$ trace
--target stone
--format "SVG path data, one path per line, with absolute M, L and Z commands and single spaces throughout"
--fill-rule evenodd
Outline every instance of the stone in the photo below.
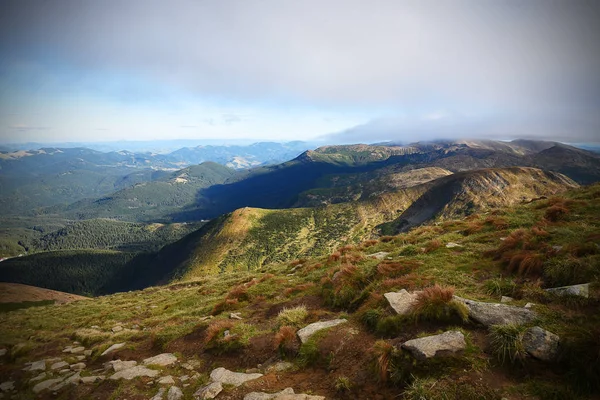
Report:
M 156 356 L 148 358 L 143 360 L 143 364 L 148 365 L 168 366 L 176 362 L 177 361 L 177 357 L 171 353 L 163 353 Z
M 259 378 L 263 376 L 263 374 L 257 373 L 249 374 L 233 372 L 221 367 L 215 369 L 211 372 L 210 377 L 212 381 L 235 386 L 239 386 L 248 381 L 254 380 Z
M 240 314 L 241 313 L 230 313 L 230 319 L 234 319 L 241 320 L 243 319 Z
M 127 369 L 131 368 L 137 365 L 137 362 L 134 360 L 127 361 L 123 361 L 119 359 L 120 360 L 117 360 L 111 361 L 106 364 L 114 370 L 114 372 L 118 372 Z
M 526 331 L 523 337 L 523 346 L 528 353 L 535 358 L 545 361 L 551 361 L 555 359 L 558 353 L 560 339 L 558 335 L 543 329 L 539 326 L 535 326 Z
M 15 381 L 7 381 L 0 384 L 0 391 L 4 392 L 8 392 L 13 390 L 15 389 L 14 382 Z
M 546 289 L 546 291 L 555 294 L 559 296 L 563 296 L 567 295 L 578 296 L 586 298 L 590 297 L 589 296 L 589 283 L 585 283 L 587 284 L 582 284 L 566 286 Z
M 204 316 L 199 318 L 200 323 L 201 322 L 209 320 L 213 318 L 212 314 L 211 316 Z
M 283 372 L 293 368 L 294 364 L 284 361 L 280 361 L 268 367 L 266 370 L 267 373 L 279 372 Z
M 189 380 L 191 378 L 187 375 L 182 375 L 184 376 L 180 376 L 179 379 L 181 382 L 185 382 Z
M 167 400 L 181 400 L 183 397 L 183 393 L 180 388 L 179 388 L 176 386 L 171 386 L 167 394 Z
M 503 303 L 508 303 L 513 301 L 515 300 L 511 297 L 507 296 L 502 296 L 500 302 Z
M 530 309 L 531 308 L 536 305 L 533 303 L 527 302 L 529 303 L 525 304 L 524 308 Z
M 62 361 L 55 363 L 51 365 L 50 369 L 52 370 L 56 370 L 61 369 L 65 367 L 67 367 L 70 365 L 66 362 Z
M 462 245 L 452 242 L 450 242 L 446 244 L 446 248 L 452 248 L 463 247 Z
M 124 342 L 125 343 L 120 343 L 114 344 L 112 345 L 108 348 L 102 353 L 101 352 L 101 356 L 104 356 L 121 348 L 125 346 L 126 343 Z
M 90 329 L 94 329 L 98 330 L 102 328 L 98 327 L 100 326 L 94 325 L 90 327 Z
M 5 348 L 0 348 L 0 357 L 2 357 L 6 355 L 7 353 L 7 349 Z
M 330 328 L 342 324 L 349 322 L 345 319 L 336 319 L 333 320 L 318 322 L 310 324 L 303 328 L 298 331 L 297 334 L 301 342 L 304 343 L 313 335 L 317 332 L 321 330 Z
M 163 396 L 165 392 L 165 388 L 160 388 L 156 395 L 155 395 L 149 400 L 163 400 Z
M 68 384 L 72 384 L 77 385 L 80 383 L 81 379 L 80 372 L 77 372 L 77 373 L 69 377 L 63 381 L 64 383 Z
M 221 382 L 213 382 L 197 390 L 194 394 L 194 398 L 202 400 L 214 399 L 223 389 Z
M 37 361 L 32 363 L 31 364 L 27 369 L 29 371 L 45 371 L 46 369 L 46 361 L 42 360 L 41 361 Z
M 51 379 L 43 381 L 35 385 L 32 389 L 35 394 L 40 393 L 40 392 L 48 389 L 53 386 L 62 382 L 62 378 L 54 378 L 56 379 Z
M 86 376 L 88 377 L 83 377 L 81 378 L 81 382 L 85 384 L 89 384 L 104 380 L 106 378 L 103 376 Z
M 64 348 L 62 352 L 65 353 L 71 353 L 71 351 L 73 348 L 73 346 L 68 346 Z
M 417 297 L 417 293 L 410 293 L 404 289 L 403 289 L 398 292 L 393 292 L 385 293 L 384 296 L 388 301 L 390 305 L 398 315 L 405 315 L 410 313 L 413 305 Z
M 189 370 L 194 370 L 194 367 L 189 363 L 184 363 L 181 365 L 184 369 Z
M 64 368 L 66 369 L 62 369 L 57 372 L 61 375 L 70 374 L 72 371 L 71 372 L 70 368 Z
M 92 350 L 85 350 L 83 354 L 85 355 L 83 356 L 91 356 L 92 354 Z
M 86 359 L 87 358 L 83 355 L 79 356 L 77 356 L 75 357 L 77 361 L 82 361 Z
M 158 384 L 165 385 L 171 385 L 175 384 L 175 382 L 172 376 L 168 375 L 168 376 L 163 377 L 158 380 Z
M 244 396 L 243 400 L 325 400 L 324 396 L 301 394 L 296 394 L 292 388 L 287 388 L 277 393 L 253 392 L 249 393 Z
M 86 364 L 81 362 L 82 363 L 78 363 L 70 365 L 70 369 L 74 371 L 80 371 L 86 368 Z
M 47 376 L 46 372 L 42 372 L 42 373 L 31 379 L 28 381 L 31 383 L 39 381 L 43 379 Z
M 123 331 L 123 327 L 119 325 L 115 326 L 111 329 L 113 333 L 117 333 Z
M 374 258 L 378 260 L 382 260 L 386 258 L 390 253 L 389 252 L 385 252 L 381 251 L 383 252 L 379 252 L 367 255 L 367 257 Z
M 465 349 L 466 345 L 463 334 L 458 331 L 448 331 L 441 334 L 409 340 L 402 345 L 403 348 L 411 352 L 414 357 L 421 360 L 431 358 L 436 356 L 438 352 L 450 352 L 454 353 Z
M 82 353 L 85 351 L 85 347 L 80 346 L 78 347 L 72 348 L 70 352 L 73 354 Z
M 505 325 L 510 324 L 519 325 L 531 322 L 536 318 L 536 313 L 529 309 L 497 303 L 488 303 L 475 301 L 461 298 L 454 295 L 454 299 L 465 304 L 469 310 L 469 317 L 482 324 L 487 327 L 494 325 Z
M 154 378 L 159 375 L 159 371 L 150 369 L 143 366 L 135 366 L 130 368 L 122 370 L 110 376 L 110 380 L 115 380 L 124 379 L 129 380 L 133 379 L 137 377 L 147 377 Z

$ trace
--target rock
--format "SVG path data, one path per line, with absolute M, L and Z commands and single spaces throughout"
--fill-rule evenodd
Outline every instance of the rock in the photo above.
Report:
M 39 381 L 43 379 L 47 376 L 46 372 L 42 372 L 42 373 L 31 379 L 28 381 L 31 383 Z
M 234 319 L 241 320 L 243 319 L 240 314 L 241 313 L 230 313 L 230 319 Z
M 37 394 L 44 390 L 48 389 L 53 386 L 62 382 L 62 378 L 58 378 L 54 379 L 51 379 L 43 381 L 37 384 L 32 388 L 33 392 Z
M 374 258 L 378 260 L 382 260 L 386 258 L 390 253 L 389 252 L 385 252 L 381 251 L 383 252 L 379 252 L 367 255 L 367 257 Z
M 31 364 L 27 369 L 29 371 L 45 371 L 46 367 L 46 361 L 42 360 L 41 361 L 37 361 L 32 363 Z
M 88 377 L 83 377 L 81 378 L 81 382 L 85 384 L 89 384 L 104 380 L 106 378 L 103 376 L 86 376 Z
M 113 333 L 117 333 L 123 331 L 123 327 L 119 325 L 115 326 L 111 329 Z
M 71 370 L 74 371 L 80 371 L 86 368 L 86 364 L 81 362 L 81 363 L 72 364 L 70 367 Z
M 91 329 L 99 330 L 102 328 L 98 327 L 100 326 L 94 325 L 89 328 Z
M 108 348 L 102 353 L 101 352 L 101 356 L 104 356 L 121 348 L 125 346 L 126 343 L 124 342 L 125 343 L 120 343 L 114 344 L 112 345 Z
M 212 319 L 214 317 L 212 316 L 203 316 L 205 317 L 200 317 L 199 320 L 200 322 Z
M 92 350 L 85 350 L 83 354 L 85 355 L 83 356 L 91 356 L 92 354 Z
M 587 298 L 589 297 L 589 283 L 585 283 L 587 284 L 582 284 L 552 288 L 546 289 L 546 291 L 555 294 L 559 296 L 571 295 L 576 296 Z
M 83 355 L 79 356 L 77 356 L 75 357 L 77 361 L 82 361 L 86 359 L 87 358 Z
M 148 365 L 168 366 L 176 362 L 177 361 L 177 357 L 171 353 L 163 353 L 156 356 L 148 358 L 143 360 L 143 364 Z
M 64 368 L 66 369 L 63 369 L 57 372 L 61 375 L 70 374 L 72 371 L 68 368 Z
M 109 362 L 105 364 L 110 370 L 111 366 L 115 373 L 116 372 L 131 368 L 137 365 L 137 363 L 135 360 L 125 361 L 118 359 L 119 360 L 109 361 Z
M 7 349 L 5 348 L 0 348 L 0 357 L 2 357 L 6 355 L 7 353 Z
M 280 372 L 286 371 L 293 368 L 294 364 L 284 361 L 280 361 L 268 367 L 266 370 L 267 373 Z
M 67 367 L 70 365 L 66 362 L 62 361 L 55 363 L 51 365 L 50 369 L 52 370 L 56 370 L 61 369 L 65 367 Z
M 289 400 L 325 400 L 325 397 L 321 396 L 301 394 L 296 394 L 292 388 L 286 388 L 280 392 L 271 394 L 262 392 L 251 392 L 244 396 L 243 400 Z
M 172 376 L 168 375 L 168 376 L 163 377 L 158 380 L 158 384 L 165 385 L 171 385 L 175 384 L 175 382 Z
M 201 400 L 214 399 L 223 389 L 221 382 L 213 382 L 196 391 L 193 396 L 196 398 Z
M 73 346 L 68 346 L 64 348 L 62 352 L 65 353 L 71 353 L 71 351 L 73 348 Z
M 156 395 L 155 395 L 149 400 L 163 400 L 163 396 L 165 392 L 165 388 L 160 388 Z
M 222 367 L 213 370 L 210 375 L 211 380 L 215 382 L 219 382 L 223 384 L 227 384 L 235 386 L 239 386 L 248 381 L 254 380 L 259 378 L 263 376 L 263 374 L 257 373 L 249 374 L 232 372 Z
M 507 296 L 502 296 L 500 302 L 503 303 L 508 303 L 513 301 L 515 300 L 511 297 Z
M 405 315 L 411 312 L 412 307 L 417 297 L 417 292 L 411 294 L 404 289 L 403 289 L 398 292 L 393 292 L 385 293 L 384 296 L 388 301 L 390 305 L 398 315 Z
M 225 330 L 223 333 L 223 337 L 227 337 L 230 336 L 230 332 L 229 330 Z
M 446 248 L 450 248 L 463 247 L 462 245 L 452 242 L 450 242 L 446 244 Z
M 463 334 L 458 331 L 448 331 L 441 334 L 414 339 L 407 341 L 401 347 L 409 351 L 410 351 L 415 358 L 422 360 L 436 356 L 437 353 L 441 351 L 454 353 L 465 349 L 466 345 Z
M 4 392 L 8 392 L 13 390 L 15 389 L 14 382 L 15 381 L 7 381 L 0 384 L 0 391 Z
M 143 366 L 135 366 L 130 368 L 122 370 L 114 374 L 109 378 L 112 380 L 124 379 L 129 380 L 133 379 L 137 377 L 141 377 L 143 376 L 153 378 L 157 377 L 159 375 L 159 371 L 150 369 Z
M 533 303 L 527 302 L 529 303 L 525 304 L 524 308 L 530 309 L 531 308 L 536 305 Z
M 167 400 L 179 400 L 183 398 L 183 392 L 176 386 L 172 386 L 169 390 L 167 394 Z
M 189 363 L 184 363 L 180 365 L 182 366 L 182 367 L 187 370 L 192 370 L 195 368 Z
M 189 380 L 191 378 L 187 375 L 182 375 L 184 376 L 180 376 L 179 379 L 181 382 L 185 382 Z
M 80 346 L 78 347 L 72 348 L 70 352 L 73 354 L 82 353 L 85 351 L 85 347 Z
M 505 325 L 510 324 L 519 325 L 531 322 L 536 318 L 536 313 L 529 309 L 497 303 L 488 303 L 475 301 L 461 298 L 457 296 L 453 296 L 455 300 L 462 302 L 466 305 L 469 310 L 469 316 L 476 321 L 488 327 L 494 325 Z
M 559 345 L 559 336 L 553 333 L 543 329 L 539 326 L 535 326 L 526 331 L 523 337 L 523 346 L 528 353 L 535 358 L 545 361 L 551 361 L 557 357 Z
M 321 330 L 330 328 L 338 325 L 343 324 L 349 322 L 345 319 L 336 319 L 333 320 L 318 322 L 310 324 L 303 328 L 298 331 L 297 334 L 301 342 L 305 343 L 312 335 Z
M 80 372 L 77 372 L 77 373 L 69 377 L 63 381 L 66 384 L 71 384 L 78 385 L 80 382 L 81 381 Z
M 557 252 L 560 252 L 562 250 L 563 246 L 557 245 L 553 246 L 552 245 L 552 249 Z

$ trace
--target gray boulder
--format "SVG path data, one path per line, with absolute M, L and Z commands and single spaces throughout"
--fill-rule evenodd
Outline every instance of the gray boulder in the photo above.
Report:
M 384 296 L 388 301 L 390 305 L 398 315 L 405 315 L 410 313 L 415 302 L 416 301 L 418 292 L 410 293 L 404 289 L 403 289 L 398 292 L 393 292 L 385 293 Z
M 536 313 L 529 309 L 497 303 L 488 303 L 475 301 L 461 298 L 454 295 L 454 299 L 463 303 L 467 306 L 471 318 L 487 327 L 494 325 L 505 325 L 510 324 L 519 325 L 531 322 L 536 318 Z
M 33 371 L 45 371 L 46 367 L 46 361 L 42 360 L 41 361 L 37 361 L 30 364 L 31 365 L 24 370 Z
M 86 368 L 86 364 L 82 362 L 81 362 L 79 363 L 78 363 L 70 365 L 70 369 L 73 371 L 80 371 Z
M 149 400 L 163 400 L 163 396 L 165 392 L 165 388 L 160 388 L 159 391 Z
M 244 373 L 238 373 L 230 371 L 222 367 L 220 367 L 213 370 L 210 375 L 211 380 L 215 382 L 219 382 L 223 384 L 227 384 L 235 386 L 239 386 L 248 381 L 254 380 L 259 378 L 263 376 L 263 374 L 257 373 L 248 374 Z
M 539 326 L 535 326 L 526 331 L 523 337 L 523 346 L 528 353 L 535 358 L 545 361 L 551 361 L 555 359 L 558 353 L 560 339 L 558 335 L 543 329 Z
M 149 377 L 154 378 L 159 375 L 159 371 L 150 369 L 143 366 L 135 366 L 130 368 L 122 370 L 110 376 L 110 380 L 115 380 L 124 379 L 129 380 L 133 379 L 137 377 Z
M 54 379 L 51 379 L 43 381 L 35 385 L 32 389 L 35 394 L 36 392 L 36 394 L 48 389 L 53 386 L 62 382 L 63 378 L 58 378 Z
M 158 384 L 165 385 L 171 385 L 175 384 L 175 382 L 172 376 L 170 375 L 163 377 L 158 380 Z
M 14 382 L 15 381 L 7 381 L 0 384 L 0 391 L 4 392 L 8 392 L 13 390 L 15 389 Z
M 176 386 L 172 386 L 167 393 L 167 400 L 180 400 L 184 397 L 183 393 L 180 388 Z
M 125 346 L 126 343 L 124 342 L 125 343 L 120 343 L 114 344 L 112 345 L 108 348 L 102 353 L 101 352 L 101 356 L 104 356 Z
M 310 395 L 304 394 L 296 394 L 292 388 L 287 388 L 277 393 L 253 392 L 249 393 L 244 396 L 243 400 L 325 400 L 325 397 L 321 396 Z
M 546 289 L 546 291 L 555 294 L 559 296 L 563 296 L 567 295 L 578 296 L 586 298 L 590 297 L 589 296 L 589 283 L 585 283 L 587 284 L 582 284 L 566 286 Z
M 105 364 L 110 370 L 111 366 L 115 373 L 116 372 L 131 368 L 137 365 L 137 361 L 133 360 L 127 361 L 123 361 L 119 359 L 118 360 L 110 361 L 109 362 Z
M 223 389 L 222 382 L 213 382 L 196 391 L 193 396 L 197 399 L 203 400 L 214 399 Z
M 301 342 L 304 343 L 313 335 L 317 332 L 321 330 L 330 328 L 348 322 L 344 319 L 336 319 L 334 320 L 324 321 L 310 324 L 303 328 L 298 331 L 297 334 Z
M 178 358 L 174 355 L 170 353 L 164 353 L 153 357 L 148 358 L 143 360 L 143 364 L 148 365 L 168 366 L 176 362 Z
M 402 346 L 406 350 L 410 351 L 415 358 L 422 360 L 436 356 L 438 352 L 450 352 L 454 353 L 465 349 L 466 345 L 463 334 L 458 331 L 448 331 L 441 334 L 414 339 L 405 342 Z

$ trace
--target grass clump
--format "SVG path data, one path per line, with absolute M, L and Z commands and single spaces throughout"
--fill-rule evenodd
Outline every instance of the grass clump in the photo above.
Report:
M 417 378 L 408 386 L 404 393 L 402 398 L 406 400 L 498 400 L 502 397 L 496 391 L 485 384 L 472 381 L 465 377 L 455 381 L 449 378 L 445 378 L 438 380 L 431 378 Z
M 238 350 L 248 345 L 250 339 L 254 334 L 256 330 L 254 326 L 244 323 L 238 323 L 228 320 L 220 320 L 214 322 L 208 326 L 205 333 L 204 344 L 206 349 L 211 349 L 219 353 L 224 353 Z
M 274 338 L 274 348 L 279 351 L 284 358 L 290 356 L 294 355 L 298 352 L 299 346 L 299 341 L 298 341 L 295 328 L 291 326 L 282 326 L 277 333 Z
M 301 326 L 308 315 L 307 309 L 305 305 L 301 305 L 296 307 L 290 308 L 285 308 L 278 313 L 277 319 L 278 323 L 282 326 L 287 325 L 297 327 Z
M 493 278 L 486 281 L 484 285 L 485 290 L 488 295 L 493 296 L 514 296 L 517 289 L 517 285 L 512 279 L 506 278 Z
M 353 386 L 352 382 L 348 377 L 344 376 L 338 376 L 340 377 L 336 378 L 334 386 L 337 392 L 344 393 L 350 392 L 351 391 Z
M 594 279 L 598 279 L 600 275 L 600 257 L 590 256 L 591 257 L 578 258 L 570 257 L 561 259 L 557 258 L 550 260 L 545 264 L 544 271 L 544 279 L 549 286 L 564 286 L 589 282 Z
M 523 362 L 526 356 L 526 352 L 523 343 L 523 338 L 527 328 L 521 325 L 515 325 L 510 324 L 506 325 L 495 325 L 490 328 L 490 343 L 493 354 L 497 357 L 499 361 L 503 364 L 508 360 L 510 363 Z
M 312 336 L 304 343 L 300 347 L 298 354 L 298 360 L 299 364 L 303 367 L 314 366 L 324 361 L 324 357 L 322 357 L 319 348 L 319 342 L 321 338 L 326 334 L 322 331 L 316 333 Z
M 465 305 L 453 299 L 454 291 L 454 287 L 444 287 L 437 285 L 426 288 L 418 294 L 412 309 L 412 315 L 415 320 L 421 319 L 439 321 L 447 321 L 457 317 L 464 322 L 468 320 L 468 310 Z

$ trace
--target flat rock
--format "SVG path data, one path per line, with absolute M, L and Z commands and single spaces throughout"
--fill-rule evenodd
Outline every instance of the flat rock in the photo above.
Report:
M 499 303 L 488 303 L 475 301 L 461 298 L 457 296 L 453 296 L 455 300 L 463 302 L 469 310 L 469 317 L 482 324 L 488 327 L 494 325 L 505 325 L 510 324 L 519 325 L 531 322 L 536 318 L 536 313 L 531 310 L 526 308 L 507 305 Z
M 32 363 L 31 364 L 27 369 L 29 371 L 45 371 L 46 369 L 46 361 L 42 360 L 41 361 L 37 361 Z
M 74 371 L 80 371 L 86 368 L 86 364 L 82 362 L 81 362 L 79 363 L 78 363 L 70 365 L 70 369 Z
M 126 343 L 125 342 L 123 343 L 119 343 L 111 345 L 111 346 L 102 353 L 101 352 L 101 356 L 104 356 L 121 348 L 125 346 Z
M 42 372 L 42 373 L 33 378 L 28 381 L 31 383 L 33 383 L 41 380 L 45 378 L 46 378 L 47 375 L 46 372 Z
M 294 364 L 290 362 L 282 361 L 280 361 L 268 367 L 266 370 L 267 373 L 278 372 L 283 372 L 293 368 Z
M 51 365 L 50 369 L 53 370 L 61 369 L 67 367 L 69 367 L 69 365 L 67 362 L 61 361 L 56 363 L 55 363 Z
M 589 297 L 589 283 L 585 283 L 587 284 L 582 284 L 566 286 L 546 289 L 546 291 L 555 294 L 559 296 L 571 295 L 576 296 L 587 298 Z
M 159 371 L 150 369 L 146 367 L 142 366 L 135 366 L 130 368 L 122 370 L 110 376 L 110 380 L 115 380 L 124 379 L 129 380 L 133 379 L 137 377 L 149 377 L 154 378 L 159 375 Z
M 15 386 L 14 385 L 14 381 L 7 381 L 0 384 L 0 391 L 5 392 L 6 392 L 14 390 Z
M 385 252 L 381 251 L 383 252 L 379 252 L 367 255 L 367 257 L 374 258 L 378 260 L 382 260 L 386 258 L 390 253 L 389 252 Z
M 170 387 L 167 393 L 167 400 L 179 400 L 183 398 L 183 393 L 179 387 L 175 386 L 171 386 L 173 387 Z
M 463 246 L 454 242 L 450 242 L 446 244 L 446 248 L 452 248 L 463 247 Z
M 83 377 L 81 378 L 81 382 L 85 384 L 89 384 L 101 381 L 105 379 L 105 376 L 101 375 L 99 376 L 91 376 Z
M 525 304 L 524 308 L 530 309 L 531 308 L 534 306 L 535 306 L 535 304 L 530 302 L 527 302 L 529 303 Z
M 243 319 L 240 314 L 241 313 L 232 313 L 234 312 L 230 313 L 230 319 L 242 320 Z
M 507 296 L 502 296 L 500 302 L 503 303 L 508 303 L 513 301 L 515 300 L 511 297 Z
M 83 353 L 85 351 L 85 347 L 81 346 L 77 347 L 75 347 L 71 349 L 70 353 L 74 354 Z
M 92 350 L 86 350 L 83 352 L 84 356 L 91 356 L 92 354 Z
M 133 360 L 127 361 L 123 361 L 119 359 L 120 360 L 117 360 L 111 361 L 107 363 L 114 371 L 114 372 L 118 372 L 127 369 L 131 368 L 137 365 L 137 361 Z
M 7 353 L 7 349 L 5 348 L 0 348 L 0 357 L 2 357 L 6 355 Z
M 158 384 L 167 385 L 171 385 L 175 384 L 175 382 L 172 376 L 168 375 L 168 376 L 163 377 L 158 380 Z
M 165 392 L 165 388 L 160 388 L 159 391 L 149 400 L 163 400 L 163 396 Z
M 558 335 L 543 329 L 539 326 L 535 326 L 526 331 L 523 337 L 523 346 L 528 353 L 535 358 L 545 361 L 551 361 L 555 359 L 558 353 L 560 339 Z
M 450 352 L 454 353 L 465 349 L 466 345 L 463 334 L 458 331 L 448 331 L 441 334 L 414 339 L 405 342 L 402 346 L 406 350 L 410 351 L 415 358 L 423 360 L 429 358 L 435 357 L 438 352 Z
M 49 388 L 58 384 L 64 379 L 60 378 L 57 378 L 55 379 L 51 379 L 43 381 L 35 385 L 32 389 L 35 394 L 39 393 L 42 391 L 49 389 Z
M 75 360 L 82 361 L 86 359 L 87 358 L 83 355 L 78 356 L 74 357 L 77 359 Z
M 417 292 L 413 293 L 410 293 L 404 289 L 403 289 L 398 292 L 393 292 L 385 293 L 384 296 L 388 301 L 390 305 L 398 315 L 405 315 L 410 313 L 413 305 L 416 300 L 417 296 Z
M 213 399 L 223 390 L 222 382 L 213 382 L 201 388 L 194 393 L 194 398 L 202 400 Z
M 292 388 L 287 388 L 277 393 L 253 392 L 249 393 L 244 396 L 243 400 L 325 400 L 325 396 L 319 396 L 303 394 L 296 394 Z
M 248 381 L 254 380 L 259 378 L 264 375 L 259 373 L 254 373 L 250 374 L 233 372 L 226 369 L 222 367 L 220 367 L 213 370 L 210 375 L 211 380 L 215 382 L 219 382 L 223 384 L 227 384 L 235 386 L 239 386 Z
M 303 328 L 298 331 L 297 334 L 301 342 L 304 343 L 313 335 L 317 332 L 321 330 L 330 328 L 338 325 L 343 324 L 349 322 L 345 319 L 337 319 L 333 320 L 318 322 L 310 324 Z
M 111 329 L 113 333 L 117 333 L 123 331 L 124 328 L 122 326 L 118 325 L 116 326 L 115 326 Z
M 172 364 L 176 362 L 177 361 L 177 357 L 171 353 L 163 353 L 156 356 L 148 358 L 143 360 L 143 364 L 148 365 L 152 365 L 167 366 Z
M 76 385 L 80 383 L 81 381 L 81 379 L 80 372 L 75 373 L 77 374 L 72 375 L 64 380 L 63 382 L 66 384 L 74 384 Z

